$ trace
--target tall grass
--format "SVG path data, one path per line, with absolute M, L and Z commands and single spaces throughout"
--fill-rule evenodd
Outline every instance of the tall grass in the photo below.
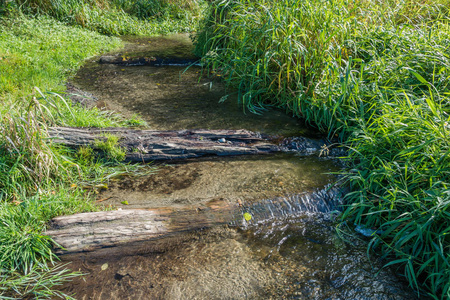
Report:
M 43 233 L 50 219 L 59 215 L 98 210 L 94 205 L 89 196 L 78 187 L 68 187 L 63 184 L 48 184 L 40 183 L 37 191 L 31 195 L 23 193 L 14 195 L 13 199 L 7 202 L 3 196 L 0 203 L 0 299 L 22 299 L 30 297 L 34 299 L 54 299 L 55 296 L 63 298 L 71 298 L 56 290 L 63 282 L 81 274 L 72 272 L 65 267 L 57 264 L 58 258 L 53 254 L 52 250 L 54 243 L 51 239 Z M 16 184 L 26 184 L 26 180 L 20 179 Z
M 448 191 L 450 180 L 449 166 L 450 80 L 450 25 L 448 0 L 431 0 L 419 3 L 411 0 L 396 1 L 288 0 L 277 1 L 259 0 L 233 0 L 229 1 L 214 1 L 197 37 L 196 52 L 203 56 L 206 67 L 222 74 L 228 84 L 238 88 L 242 106 L 255 112 L 266 105 L 276 105 L 297 116 L 303 117 L 312 125 L 334 138 L 339 138 L 351 151 L 348 170 L 345 178 L 352 191 L 346 198 L 348 206 L 341 219 L 349 224 L 361 224 L 379 230 L 373 235 L 370 245 L 391 260 L 386 264 L 398 265 L 413 287 L 426 289 L 433 297 L 443 299 L 450 297 L 450 197 Z
M 203 1 L 193 0 L 141 0 L 137 1 L 123 0 L 12 0 L 8 6 L 10 12 L 19 11 L 29 15 L 48 15 L 68 25 L 78 25 L 83 27 L 103 34 L 112 35 L 143 35 L 164 34 L 174 32 L 187 32 L 192 30 L 198 22 L 203 6 Z

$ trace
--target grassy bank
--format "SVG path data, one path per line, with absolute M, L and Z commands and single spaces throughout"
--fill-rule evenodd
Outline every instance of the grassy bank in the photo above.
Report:
M 113 140 L 97 146 L 104 150 L 106 155 L 99 157 L 89 148 L 82 148 L 77 151 L 53 145 L 48 139 L 47 130 L 48 126 L 91 126 L 96 127 L 127 126 L 131 123 L 117 115 L 93 108 L 89 110 L 66 99 L 55 92 L 64 92 L 66 78 L 72 76 L 85 59 L 96 54 L 122 47 L 120 39 L 103 35 L 138 34 L 155 34 L 190 30 L 195 22 L 194 14 L 198 6 L 186 7 L 180 4 L 191 5 L 198 3 L 186 1 L 176 2 L 153 1 L 153 8 L 140 7 L 149 1 L 2 1 L 0 5 L 0 215 L 0 298 L 14 299 L 33 298 L 39 299 L 60 297 L 71 298 L 58 292 L 58 286 L 65 280 L 79 275 L 57 264 L 57 259 L 52 252 L 53 241 L 43 234 L 49 220 L 58 215 L 97 210 L 92 200 L 97 188 L 102 187 L 108 178 L 126 172 L 140 172 L 139 167 L 120 164 L 121 152 L 112 144 Z M 133 125 L 140 124 L 138 120 L 131 120 Z
M 389 265 L 396 265 L 414 288 L 421 289 L 438 299 L 450 298 L 450 196 L 448 189 L 450 182 L 450 101 L 450 25 L 448 0 L 409 1 L 385 1 L 363 0 L 359 1 L 293 0 L 272 1 L 266 0 L 235 0 L 231 1 L 213 1 L 207 18 L 197 38 L 196 52 L 203 57 L 207 67 L 222 74 L 227 83 L 238 88 L 242 105 L 255 112 L 264 105 L 275 105 L 303 118 L 333 138 L 337 138 L 351 149 L 345 180 L 352 190 L 346 197 L 347 207 L 341 219 L 348 225 L 361 224 L 376 231 L 372 236 L 370 247 L 382 253 Z
M 97 110 L 87 110 L 79 106 L 74 105 L 55 94 L 44 93 L 34 87 L 39 86 L 48 91 L 64 91 L 64 78 L 74 72 L 84 59 L 102 51 L 110 50 L 121 46 L 121 42 L 115 38 L 108 38 L 86 30 L 68 27 L 48 17 L 29 18 L 22 16 L 0 20 L 0 118 L 1 122 L 0 145 L 0 297 L 20 298 L 30 296 L 38 298 L 53 297 L 60 294 L 55 288 L 64 280 L 76 275 L 65 268 L 54 263 L 56 259 L 51 252 L 53 242 L 41 232 L 46 228 L 46 222 L 56 215 L 95 210 L 89 195 L 79 187 L 81 182 L 100 182 L 112 171 L 100 163 L 82 163 L 75 153 L 53 147 L 47 140 L 46 127 L 53 125 L 84 126 L 107 126 L 123 122 L 118 118 L 112 119 L 104 112 Z M 90 173 L 97 168 L 97 173 Z
M 30 16 L 47 15 L 67 25 L 78 26 L 107 35 L 150 35 L 192 31 L 198 22 L 204 7 L 204 2 L 195 0 L 155 0 L 151 1 L 143 0 L 134 1 L 126 0 L 11 0 L 4 3 L 2 8 L 0 3 L 0 11 L 20 12 Z

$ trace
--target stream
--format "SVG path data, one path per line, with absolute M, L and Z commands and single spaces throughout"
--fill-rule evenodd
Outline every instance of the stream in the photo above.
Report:
M 340 169 L 339 161 L 315 156 L 299 156 L 293 153 L 268 155 L 227 157 L 215 157 L 158 163 L 154 172 L 141 177 L 129 176 L 113 179 L 98 196 L 102 204 L 124 209 L 170 208 L 175 210 L 190 207 L 199 209 L 203 205 L 217 201 L 232 203 L 236 208 L 230 222 L 196 230 L 188 230 L 172 236 L 132 245 L 71 254 L 61 256 L 62 262 L 70 262 L 69 267 L 87 274 L 64 285 L 62 290 L 78 299 L 417 299 L 417 295 L 407 286 L 406 281 L 389 268 L 381 269 L 381 263 L 377 257 L 367 255 L 365 242 L 358 235 L 342 238 L 335 229 L 334 219 L 342 199 L 340 190 L 327 189 L 337 178 L 332 174 Z M 73 100 L 87 106 L 116 111 L 129 118 L 139 113 L 151 130 L 205 129 L 245 129 L 270 135 L 319 137 L 317 133 L 305 126 L 301 121 L 275 109 L 268 109 L 258 115 L 243 111 L 237 100 L 237 95 L 225 87 L 218 75 L 205 76 L 200 66 L 185 66 L 196 59 L 192 55 L 192 44 L 188 35 L 181 34 L 165 37 L 125 37 L 126 46 L 122 51 L 89 60 L 67 86 Z M 119 64 L 109 62 L 119 59 L 124 61 Z M 251 219 L 245 220 L 244 213 L 250 214 Z

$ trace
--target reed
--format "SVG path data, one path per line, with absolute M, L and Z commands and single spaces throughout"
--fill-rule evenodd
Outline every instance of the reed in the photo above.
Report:
M 332 138 L 336 138 L 350 148 L 349 166 L 343 179 L 353 190 L 346 197 L 347 208 L 342 215 L 342 221 L 350 225 L 356 224 L 379 230 L 372 236 L 369 247 L 378 251 L 389 261 L 385 265 L 397 265 L 415 289 L 425 289 L 434 299 L 450 298 L 450 217 L 449 174 L 450 53 L 449 0 L 429 0 L 419 4 L 413 0 L 395 1 L 362 0 L 350 2 L 339 0 L 274 1 L 262 0 L 233 0 L 229 1 L 213 1 L 209 9 L 209 17 L 205 19 L 196 38 L 196 52 L 202 56 L 206 70 L 221 73 L 228 84 L 238 89 L 240 103 L 244 108 L 257 113 L 267 105 L 277 106 L 296 116 L 302 117 Z

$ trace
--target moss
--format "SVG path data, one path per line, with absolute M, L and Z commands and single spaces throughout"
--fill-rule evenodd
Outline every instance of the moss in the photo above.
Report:
M 107 158 L 119 162 L 124 160 L 126 155 L 126 149 L 123 149 L 125 148 L 119 146 L 118 142 L 120 138 L 120 137 L 110 134 L 103 134 L 102 136 L 106 138 L 107 139 L 100 140 L 96 140 L 94 144 L 95 148 L 96 148 L 102 151 Z

